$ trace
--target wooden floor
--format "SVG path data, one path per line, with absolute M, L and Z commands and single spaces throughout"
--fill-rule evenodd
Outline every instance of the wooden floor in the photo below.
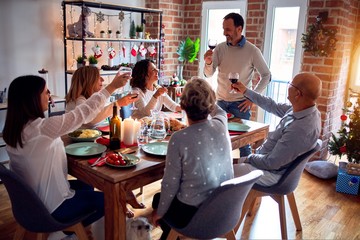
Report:
M 295 194 L 303 228 L 302 232 L 296 232 L 295 230 L 290 211 L 287 211 L 288 233 L 290 239 L 360 239 L 360 196 L 337 193 L 335 189 L 336 180 L 321 180 L 305 172 L 304 173 Z M 264 198 L 258 209 L 258 211 L 254 216 L 245 218 L 245 221 L 237 234 L 237 239 L 281 239 L 277 205 L 269 198 Z M 16 224 L 12 216 L 11 208 L 7 194 L 3 184 L 0 184 L 0 240 L 5 240 L 12 239 Z M 142 201 L 148 206 L 151 206 L 152 195 L 160 189 L 160 181 L 144 187 L 144 194 L 137 198 Z M 102 240 L 103 232 L 102 227 L 103 221 L 93 227 L 94 236 L 98 239 Z M 162 231 L 158 228 L 152 229 L 152 239 L 159 239 Z M 136 216 L 143 215 L 148 216 L 151 211 L 151 207 L 144 210 L 136 210 Z M 28 234 L 25 239 L 34 239 L 33 234 Z

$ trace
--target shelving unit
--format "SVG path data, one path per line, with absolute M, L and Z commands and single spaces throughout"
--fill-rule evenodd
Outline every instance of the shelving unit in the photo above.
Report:
M 81 52 L 82 56 L 86 56 L 86 52 L 87 44 L 94 42 L 121 43 L 152 43 L 156 45 L 157 49 L 157 53 L 156 57 L 159 70 L 161 71 L 162 59 L 161 48 L 162 50 L 162 40 L 161 40 L 164 35 L 161 28 L 162 26 L 162 11 L 157 9 L 153 9 L 136 7 L 99 2 L 79 0 L 75 1 L 66 0 L 62 2 L 63 18 L 63 37 L 64 41 L 65 83 L 65 95 L 67 94 L 68 88 L 68 75 L 74 74 L 72 73 L 75 71 L 68 68 L 68 42 L 71 41 L 81 42 Z M 93 12 L 93 9 L 102 10 L 111 10 L 117 13 L 123 12 L 128 13 L 139 13 L 142 25 L 145 21 L 145 14 L 151 14 L 153 18 L 153 15 L 158 16 L 158 31 L 156 34 L 158 37 L 154 39 L 141 39 L 121 38 L 111 38 L 89 37 L 69 37 L 67 30 L 67 11 L 69 7 L 73 7 L 76 6 L 81 8 L 82 13 L 85 7 L 89 7 Z M 108 71 L 100 70 L 100 74 L 104 76 L 109 75 L 115 75 L 118 71 Z M 84 17 L 82 20 L 83 27 L 81 36 L 85 36 L 84 21 Z M 127 51 L 129 54 L 131 49 L 127 49 Z M 146 31 L 146 25 L 145 28 Z

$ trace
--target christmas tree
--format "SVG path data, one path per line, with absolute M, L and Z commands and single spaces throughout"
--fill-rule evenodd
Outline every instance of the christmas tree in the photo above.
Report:
M 342 155 L 346 155 L 349 162 L 354 163 L 360 164 L 360 97 L 357 93 L 357 100 L 355 104 L 350 101 L 346 103 L 346 107 L 344 109 L 344 114 L 340 117 L 343 123 L 341 128 L 338 132 L 338 135 L 332 134 L 332 138 L 329 142 L 329 152 L 333 155 L 337 155 L 341 157 Z

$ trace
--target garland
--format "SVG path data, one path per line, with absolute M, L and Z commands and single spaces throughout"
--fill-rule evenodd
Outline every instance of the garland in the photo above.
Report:
M 326 57 L 332 52 L 337 49 L 335 47 L 337 40 L 335 36 L 337 32 L 337 29 L 328 29 L 323 26 L 321 20 L 317 20 L 316 22 L 308 27 L 307 32 L 302 34 L 301 42 L 305 52 L 310 52 L 314 56 L 324 56 Z

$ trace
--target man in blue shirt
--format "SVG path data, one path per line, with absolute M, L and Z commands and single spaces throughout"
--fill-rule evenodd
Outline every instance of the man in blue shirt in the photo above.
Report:
M 234 173 L 235 177 L 245 174 L 255 169 L 263 170 L 264 174 L 258 181 L 259 185 L 270 186 L 276 184 L 282 175 L 295 158 L 315 147 L 316 143 L 321 131 L 321 116 L 316 106 L 316 101 L 321 93 L 321 80 L 315 75 L 308 73 L 300 73 L 289 83 L 288 90 L 288 99 L 291 104 L 277 103 L 270 98 L 261 95 L 249 89 L 240 82 L 231 85 L 238 92 L 242 94 L 249 100 L 265 110 L 283 118 L 272 133 L 271 131 L 264 143 L 258 148 L 256 153 L 240 159 L 240 164 L 234 164 Z

